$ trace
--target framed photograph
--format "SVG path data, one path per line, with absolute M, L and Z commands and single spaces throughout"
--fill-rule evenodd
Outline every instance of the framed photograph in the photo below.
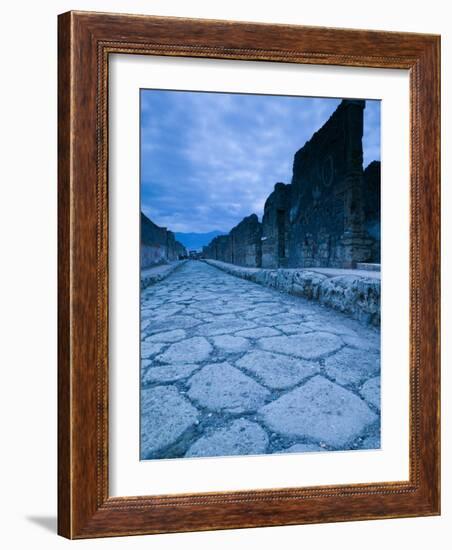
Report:
M 439 205 L 439 61 L 440 37 L 430 35 L 81 12 L 59 15 L 59 176 L 59 362 L 58 383 L 59 413 L 58 530 L 67 539 L 433 515 L 440 514 L 439 371 Z

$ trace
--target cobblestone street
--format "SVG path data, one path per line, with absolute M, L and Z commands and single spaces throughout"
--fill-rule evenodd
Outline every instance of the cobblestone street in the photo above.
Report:
M 315 303 L 237 278 L 201 261 L 189 261 L 165 279 L 141 292 L 141 459 L 255 454 L 377 448 L 380 444 L 380 332 L 375 329 Z

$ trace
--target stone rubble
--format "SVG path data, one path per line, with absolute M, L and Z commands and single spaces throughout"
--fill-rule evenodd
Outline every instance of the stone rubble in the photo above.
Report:
M 287 437 L 299 437 L 322 442 L 332 446 L 342 446 L 351 444 L 364 430 L 372 425 L 378 418 L 359 397 L 347 390 L 319 375 L 311 379 L 302 386 L 295 389 L 273 402 L 259 410 L 259 416 L 262 421 L 269 429 Z

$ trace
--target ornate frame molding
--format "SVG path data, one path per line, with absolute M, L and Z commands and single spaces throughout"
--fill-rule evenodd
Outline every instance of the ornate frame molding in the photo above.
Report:
M 62 536 L 77 538 L 278 525 L 439 514 L 439 283 L 440 132 L 439 117 L 439 36 L 353 30 L 81 12 L 69 12 L 59 16 L 59 157 L 58 166 L 59 248 L 59 364 L 58 381 L 59 415 L 58 530 Z M 211 493 L 136 497 L 108 497 L 108 60 L 110 54 L 127 54 L 180 56 L 405 69 L 410 70 L 411 134 L 410 308 L 410 480 L 403 482 Z

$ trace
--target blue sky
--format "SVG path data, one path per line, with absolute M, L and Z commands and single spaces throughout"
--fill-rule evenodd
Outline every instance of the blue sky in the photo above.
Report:
M 277 181 L 291 182 L 293 155 L 329 117 L 340 103 L 340 99 L 311 98 L 215 93 L 141 90 L 141 199 L 143 212 L 156 223 L 177 232 L 205 232 L 216 230 L 227 232 L 245 216 L 255 213 L 261 218 L 265 201 Z M 364 167 L 371 161 L 380 159 L 380 101 L 367 101 L 364 118 Z

